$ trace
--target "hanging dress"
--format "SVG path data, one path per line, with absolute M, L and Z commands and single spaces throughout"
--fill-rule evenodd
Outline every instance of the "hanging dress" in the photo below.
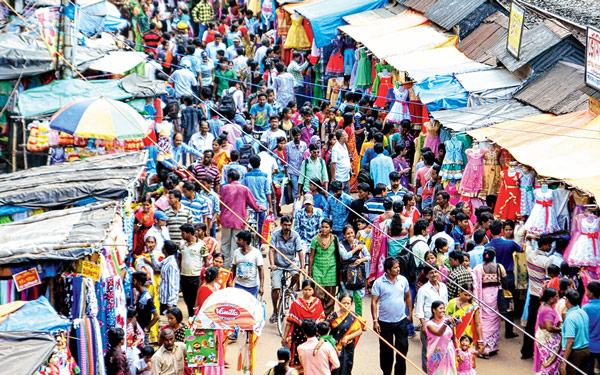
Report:
M 439 132 L 441 125 L 439 122 L 434 125 L 430 122 L 424 122 L 424 126 L 427 132 L 424 144 L 424 147 L 429 147 L 436 157 L 438 154 L 438 149 L 441 142 L 440 141 Z
M 516 170 L 512 176 L 508 172 L 502 172 L 502 181 L 494 211 L 494 215 L 503 221 L 509 219 L 515 221 L 520 210 L 521 193 L 519 185 L 520 177 L 520 173 Z
M 460 201 L 460 197 L 459 188 L 456 182 L 454 181 L 450 181 L 444 188 L 445 191 L 449 194 L 450 198 L 449 197 L 449 202 L 452 206 L 456 206 L 456 204 Z
M 539 234 L 546 234 L 553 233 L 559 230 L 558 222 L 554 206 L 553 205 L 553 192 L 549 188 L 545 193 L 540 189 L 535 189 L 534 194 L 535 200 L 535 204 L 524 226 L 527 231 Z
M 470 197 L 476 197 L 478 193 L 482 190 L 484 173 L 483 158 L 489 151 L 486 149 L 477 149 L 471 148 L 466 150 L 468 161 L 464 171 L 462 180 L 461 181 L 460 190 L 463 195 Z
M 334 43 L 334 50 L 328 60 L 325 72 L 329 76 L 342 77 L 344 74 L 344 58 L 342 54 L 341 48 L 343 43 L 337 39 Z
M 390 101 L 393 100 L 394 102 L 386 118 L 386 122 L 399 123 L 403 120 L 410 120 L 410 114 L 407 102 L 409 91 L 402 87 L 390 89 L 387 96 L 386 100 Z
M 331 106 L 337 106 L 341 101 L 341 91 L 344 87 L 344 81 L 339 82 L 337 78 L 329 78 L 327 86 L 327 98 L 329 98 Z
M 384 72 L 390 73 L 390 78 L 391 76 L 391 72 L 395 69 L 391 66 L 386 64 L 386 65 L 380 63 L 376 63 L 374 67 L 375 71 L 375 73 L 373 77 L 373 84 L 371 88 L 371 93 L 375 95 L 376 93 L 378 96 L 379 89 L 381 82 L 381 77 L 383 76 L 379 75 Z M 385 101 L 385 96 L 388 92 L 387 88 L 384 92 L 384 98 L 383 98 Z
M 595 267 L 600 265 L 600 253 L 599 228 L 600 220 L 597 216 L 580 214 L 576 218 L 576 224 L 575 233 L 571 239 L 565 251 L 564 258 L 571 267 L 579 267 L 586 266 Z
M 463 175 L 462 142 L 453 137 L 449 140 L 445 142 L 446 154 L 439 174 L 442 178 L 442 180 L 460 180 Z
M 574 206 L 572 211 L 571 222 L 571 233 L 573 236 L 575 227 L 577 215 L 585 213 L 585 209 L 584 205 L 589 204 L 590 202 L 590 196 L 578 190 L 573 190 L 572 195 Z
M 386 70 L 385 70 L 377 74 L 376 79 L 378 80 L 377 91 L 371 91 L 377 95 L 376 99 L 374 102 L 374 106 L 383 108 L 386 103 L 386 98 L 387 94 L 392 87 L 393 89 L 392 75 Z
M 357 51 L 359 51 L 359 56 L 357 66 L 356 78 L 354 83 L 356 87 L 366 87 L 371 86 L 373 80 L 371 70 L 371 60 L 367 56 L 363 47 Z
M 498 161 L 499 151 L 497 148 L 490 148 L 488 153 L 485 154 L 484 159 L 484 170 L 483 185 L 479 195 L 480 199 L 485 199 L 487 195 L 496 195 L 500 191 L 501 183 L 501 169 Z
M 533 193 L 534 189 L 535 172 L 532 169 L 527 175 L 521 171 L 520 189 L 521 191 L 521 209 L 520 213 L 524 216 L 529 216 L 534 206 L 535 202 Z
M 303 17 L 296 13 L 291 16 L 292 24 L 289 30 L 284 46 L 284 48 L 293 49 L 311 49 L 311 44 L 303 25 Z

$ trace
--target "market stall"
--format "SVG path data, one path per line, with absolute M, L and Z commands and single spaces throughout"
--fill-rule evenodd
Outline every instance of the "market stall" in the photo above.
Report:
M 255 365 L 254 361 L 255 349 L 257 340 L 260 335 L 265 324 L 265 313 L 264 306 L 253 296 L 244 290 L 233 288 L 227 288 L 216 291 L 208 297 L 191 322 L 190 329 L 186 334 L 186 347 L 188 366 L 199 370 L 204 367 L 210 367 L 224 370 L 224 331 L 238 329 L 243 330 L 246 334 L 244 339 L 239 338 L 237 371 L 241 374 L 254 374 Z

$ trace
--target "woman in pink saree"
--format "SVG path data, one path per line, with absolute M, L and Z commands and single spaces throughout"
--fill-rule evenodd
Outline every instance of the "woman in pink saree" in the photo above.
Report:
M 372 285 L 375 280 L 384 274 L 383 263 L 387 257 L 388 253 L 387 242 L 387 237 L 385 234 L 385 225 L 383 224 L 385 220 L 393 218 L 394 213 L 392 209 L 392 199 L 385 199 L 383 204 L 384 206 L 385 212 L 374 220 L 373 225 L 371 248 L 371 259 L 370 272 L 368 278 L 368 285 Z
M 534 373 L 542 375 L 557 375 L 559 372 L 560 360 L 555 353 L 562 354 L 561 345 L 561 330 L 560 325 L 561 319 L 558 313 L 553 307 L 559 298 L 556 289 L 552 288 L 546 288 L 540 298 L 541 307 L 539 308 L 535 327 L 535 335 L 536 341 L 534 345 Z
M 499 349 L 501 318 L 497 313 L 498 308 L 497 303 L 498 295 L 501 285 L 507 287 L 506 272 L 501 264 L 494 262 L 495 256 L 495 251 L 492 247 L 488 247 L 484 251 L 483 257 L 484 263 L 477 265 L 473 271 L 477 280 L 475 293 L 478 299 L 484 302 L 481 307 L 481 328 L 484 342 L 486 346 L 482 354 L 484 358 L 496 353 Z

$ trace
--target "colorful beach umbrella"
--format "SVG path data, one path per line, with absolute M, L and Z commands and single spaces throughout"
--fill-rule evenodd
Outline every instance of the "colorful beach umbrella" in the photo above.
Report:
M 105 98 L 99 98 L 97 99 L 85 99 L 73 102 L 62 108 L 52 116 L 50 123 L 50 128 L 70 134 L 88 138 L 98 138 L 111 140 L 116 138 L 120 140 L 145 137 L 148 126 L 146 120 L 134 109 L 125 103 Z

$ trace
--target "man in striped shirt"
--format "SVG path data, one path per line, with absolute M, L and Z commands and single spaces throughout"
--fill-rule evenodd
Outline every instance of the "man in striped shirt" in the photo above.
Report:
M 192 224 L 193 220 L 192 211 L 181 203 L 182 195 L 181 191 L 177 190 L 171 190 L 168 195 L 170 207 L 165 210 L 165 214 L 168 216 L 167 225 L 169 229 L 169 233 L 172 240 L 178 243 L 183 239 L 179 228 L 186 223 Z
M 210 202 L 203 196 L 195 191 L 195 183 L 189 181 L 184 184 L 182 188 L 182 192 L 184 197 L 181 202 L 186 207 L 190 208 L 192 214 L 194 226 L 199 223 L 205 223 L 208 227 L 211 216 Z
M 535 333 L 535 324 L 538 310 L 540 306 L 540 296 L 543 290 L 543 285 L 545 280 L 547 267 L 553 262 L 548 255 L 552 248 L 553 239 L 550 235 L 542 234 L 537 241 L 538 249 L 534 249 L 531 238 L 528 238 L 526 245 L 526 255 L 529 280 L 530 300 L 528 310 L 528 316 L 526 328 L 526 332 L 533 336 Z M 525 334 L 521 351 L 522 359 L 527 359 L 533 357 L 533 340 Z
M 159 295 L 160 311 L 162 315 L 169 309 L 177 306 L 179 296 L 180 278 L 180 272 L 177 260 L 178 245 L 173 241 L 165 241 L 163 252 L 165 259 L 159 262 L 156 259 L 154 253 L 150 253 L 152 262 L 155 269 L 160 270 L 161 276 L 161 281 L 159 287 Z
M 191 168 L 191 172 L 194 177 L 199 180 L 204 176 L 210 176 L 212 179 L 212 186 L 215 191 L 218 192 L 220 187 L 219 180 L 219 172 L 218 168 L 212 165 L 212 159 L 214 155 L 213 150 L 205 150 L 203 158 L 201 163 L 197 163 Z

